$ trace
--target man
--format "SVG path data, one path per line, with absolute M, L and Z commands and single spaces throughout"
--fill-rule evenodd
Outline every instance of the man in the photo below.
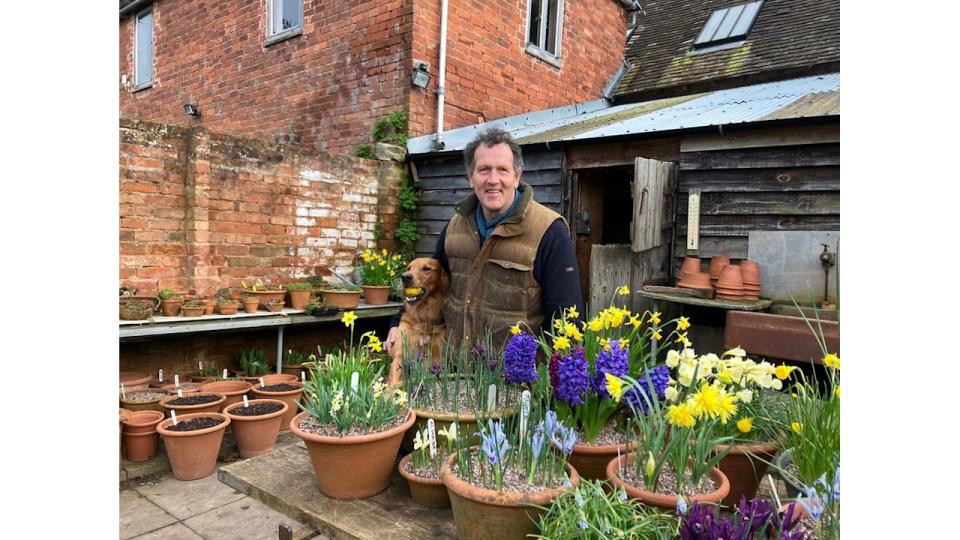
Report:
M 441 232 L 433 255 L 451 275 L 450 293 L 444 303 L 443 314 L 448 339 L 457 344 L 464 339 L 470 344 L 483 338 L 488 327 L 492 333 L 494 346 L 501 348 L 509 337 L 509 328 L 522 320 L 537 333 L 548 326 L 553 316 L 570 307 L 582 308 L 577 262 L 566 222 L 561 215 L 533 200 L 533 187 L 521 182 L 523 162 L 520 148 L 505 130 L 494 127 L 478 135 L 464 150 L 465 166 L 473 193 L 455 205 L 455 214 Z M 392 322 L 386 343 L 388 351 L 402 344 L 397 342 L 399 315 Z

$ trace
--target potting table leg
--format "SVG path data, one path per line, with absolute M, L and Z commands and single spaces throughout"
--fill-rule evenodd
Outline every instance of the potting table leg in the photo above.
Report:
M 276 373 L 278 374 L 282 373 L 282 361 L 283 339 L 284 327 L 279 325 L 278 329 L 277 340 L 277 356 Z

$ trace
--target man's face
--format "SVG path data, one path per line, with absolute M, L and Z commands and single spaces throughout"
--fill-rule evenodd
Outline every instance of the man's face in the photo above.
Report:
M 521 171 L 514 170 L 513 163 L 513 155 L 508 144 L 502 143 L 492 146 L 479 145 L 475 151 L 474 168 L 468 179 L 484 211 L 484 218 L 489 219 L 494 219 L 509 209 L 514 200 L 520 179 Z

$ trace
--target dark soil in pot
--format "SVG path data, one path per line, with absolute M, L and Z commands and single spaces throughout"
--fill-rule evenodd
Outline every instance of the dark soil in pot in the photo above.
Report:
M 182 406 L 191 405 L 198 405 L 215 402 L 222 398 L 218 395 L 187 395 L 189 396 L 180 397 L 167 402 L 170 405 Z
M 236 407 L 230 410 L 229 413 L 237 416 L 259 416 L 277 412 L 283 408 L 282 404 L 274 403 L 260 403 L 244 407 Z
M 269 392 L 286 392 L 296 390 L 300 388 L 299 386 L 295 386 L 290 384 L 282 383 L 266 386 L 262 386 L 254 387 L 258 390 Z
M 175 425 L 171 425 L 166 428 L 170 431 L 195 431 L 210 428 L 221 424 L 224 420 L 218 418 L 208 417 L 201 417 L 179 422 Z

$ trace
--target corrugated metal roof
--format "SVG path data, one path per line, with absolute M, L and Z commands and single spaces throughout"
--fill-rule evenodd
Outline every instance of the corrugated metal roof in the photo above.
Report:
M 701 94 L 615 106 L 604 100 L 534 112 L 452 130 L 444 133 L 445 149 L 439 150 L 434 147 L 435 134 L 409 139 L 407 147 L 410 155 L 462 150 L 480 131 L 492 126 L 498 126 L 508 131 L 521 144 L 584 140 L 635 134 L 671 131 L 759 121 L 839 115 L 839 73 L 834 73 L 722 90 Z

